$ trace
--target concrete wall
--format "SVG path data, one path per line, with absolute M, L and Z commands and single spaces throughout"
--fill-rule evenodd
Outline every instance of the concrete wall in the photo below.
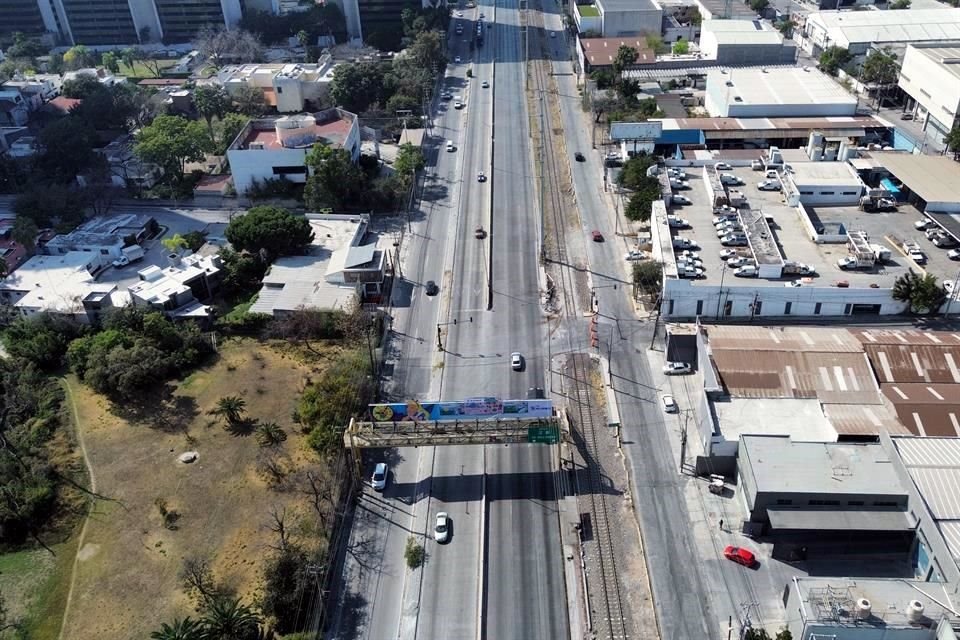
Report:
M 626 11 L 614 10 L 607 10 L 603 4 L 603 0 L 599 0 L 597 5 L 601 15 L 603 37 L 613 37 L 646 34 L 661 34 L 662 10 L 658 7 L 646 9 L 638 9 Z
M 952 127 L 960 109 L 960 84 L 957 80 L 956 76 L 912 46 L 908 46 L 905 52 L 898 82 L 898 86 L 920 105 L 924 120 L 924 129 L 932 128 L 937 136 L 943 137 Z
M 228 157 L 235 187 L 238 194 L 243 194 L 253 186 L 254 180 L 262 182 L 267 179 L 272 179 L 280 177 L 273 172 L 273 167 L 292 166 L 305 166 L 305 160 L 308 149 L 298 149 L 228 150 Z M 303 174 L 290 174 L 283 176 L 292 182 L 305 183 L 307 175 Z
M 574 18 L 577 24 L 579 33 L 584 33 L 588 31 L 593 31 L 597 33 L 602 33 L 603 27 L 602 16 L 582 16 L 579 11 L 574 11 Z
M 795 316 L 801 317 L 850 315 L 848 305 L 859 304 L 880 305 L 880 315 L 893 315 L 903 313 L 904 304 L 893 300 L 890 289 L 850 288 L 840 288 L 828 286 L 805 286 L 797 288 L 781 287 L 775 282 L 768 285 L 751 284 L 728 273 L 722 287 L 673 278 L 666 278 L 663 294 L 662 315 L 669 320 L 694 319 L 698 316 L 698 302 L 701 317 L 711 319 L 716 317 L 719 303 L 720 318 L 742 319 L 770 317 Z M 760 313 L 754 313 L 750 306 L 756 301 L 761 305 Z M 730 316 L 724 315 L 724 309 L 728 300 L 731 304 Z

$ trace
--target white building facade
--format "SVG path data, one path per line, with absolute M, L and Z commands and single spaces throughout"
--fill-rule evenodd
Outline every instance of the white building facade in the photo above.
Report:
M 960 113 L 960 47 L 944 47 L 933 45 L 909 45 L 905 52 L 898 82 L 898 86 L 914 101 L 916 119 L 922 121 L 924 131 L 928 131 L 936 139 L 942 139 L 957 124 Z

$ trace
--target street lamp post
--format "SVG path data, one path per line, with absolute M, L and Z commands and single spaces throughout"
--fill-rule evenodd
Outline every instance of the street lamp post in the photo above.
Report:
M 442 342 L 442 338 L 441 327 L 445 326 L 454 325 L 454 326 L 458 324 L 458 321 L 455 317 L 452 321 L 448 322 L 437 322 L 437 347 L 440 352 L 445 350 Z M 473 319 L 471 315 L 467 321 L 467 322 L 472 323 Z

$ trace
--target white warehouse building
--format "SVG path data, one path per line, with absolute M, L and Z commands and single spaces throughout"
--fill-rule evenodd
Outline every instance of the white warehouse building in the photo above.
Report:
M 847 49 L 856 57 L 865 56 L 874 44 L 882 49 L 885 45 L 900 46 L 913 43 L 930 43 L 960 40 L 960 9 L 944 7 L 937 9 L 912 9 L 904 11 L 823 11 L 810 13 L 807 17 L 802 32 L 796 36 L 802 48 L 812 55 L 817 56 L 832 45 Z
M 817 206 L 832 205 L 857 205 L 864 192 L 865 186 L 851 165 L 846 162 L 800 162 L 791 164 L 791 170 L 782 173 L 784 194 L 788 205 L 793 206 L 800 204 Z
M 760 65 L 765 64 L 792 64 L 796 56 L 796 47 L 791 43 L 786 47 L 783 35 L 767 23 L 756 20 L 736 20 L 716 19 L 702 21 L 699 48 L 705 58 L 715 60 L 721 65 L 736 64 Z
M 707 74 L 705 106 L 711 117 L 729 117 L 736 118 L 855 116 L 857 107 L 857 99 L 831 78 L 818 70 L 808 67 L 764 68 L 710 70 Z
M 922 122 L 924 131 L 930 131 L 932 139 L 942 139 L 960 120 L 960 47 L 945 47 L 933 45 L 909 45 L 905 52 L 899 78 L 898 85 L 915 103 L 916 119 Z

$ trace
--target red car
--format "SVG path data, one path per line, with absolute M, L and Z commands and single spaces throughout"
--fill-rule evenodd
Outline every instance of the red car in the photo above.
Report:
M 603 236 L 600 231 L 596 230 L 592 230 L 592 238 L 594 242 L 603 242 L 604 240 Z
M 749 551 L 749 550 L 731 545 L 726 547 L 723 551 L 725 558 L 747 567 L 752 567 L 756 562 L 756 558 L 753 552 Z

